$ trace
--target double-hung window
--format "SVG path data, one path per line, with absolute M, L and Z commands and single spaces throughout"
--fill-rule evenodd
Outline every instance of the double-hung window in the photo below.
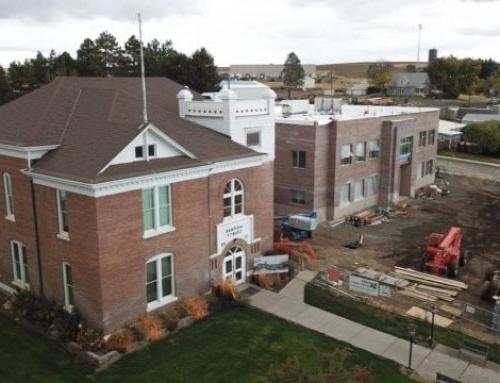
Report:
M 355 153 L 356 161 L 365 161 L 366 159 L 366 147 L 364 142 L 360 143 L 357 143 L 355 146 Z
M 369 158 L 378 158 L 380 154 L 380 140 L 376 139 L 378 140 L 372 140 L 368 141 L 368 148 Z
M 25 289 L 29 288 L 29 275 L 27 259 L 26 254 L 26 248 L 21 242 L 17 241 L 11 241 L 11 250 L 13 269 L 13 283 L 19 287 Z
M 306 152 L 304 151 L 292 151 L 292 167 L 295 168 L 299 168 L 303 169 L 306 168 Z
M 174 273 L 173 254 L 161 254 L 154 257 L 146 263 L 146 297 L 148 310 L 152 310 L 174 300 L 175 295 L 174 286 Z
M 340 194 L 339 203 L 341 207 L 344 206 L 349 205 L 351 200 L 351 183 L 347 183 L 340 186 Z
M 145 238 L 173 230 L 172 223 L 171 198 L 171 190 L 170 185 L 164 185 L 142 190 L 142 204 L 143 226 L 144 236 Z
M 66 262 L 63 262 L 63 276 L 64 298 L 64 304 L 66 309 L 70 311 L 74 308 L 74 294 L 73 283 L 72 268 L 70 264 Z
M 12 182 L 10 174 L 6 173 L 3 174 L 4 190 L 6 210 L 6 218 L 12 221 L 15 221 L 14 204 Z
M 233 179 L 226 183 L 224 191 L 223 200 L 223 213 L 224 217 L 230 217 L 238 215 L 243 213 L 243 203 L 244 191 L 242 183 L 238 179 Z
M 353 163 L 352 162 L 352 145 L 350 144 L 346 144 L 348 145 L 342 145 L 341 148 L 341 159 L 340 161 L 341 165 L 345 165 Z
M 62 239 L 69 240 L 69 224 L 68 220 L 67 199 L 67 195 L 66 191 L 58 189 L 56 191 L 58 222 L 58 228 L 59 232 L 57 236 Z
M 427 162 L 426 160 L 425 175 L 429 175 L 433 173 L 434 168 L 433 164 L 433 160 L 428 160 Z

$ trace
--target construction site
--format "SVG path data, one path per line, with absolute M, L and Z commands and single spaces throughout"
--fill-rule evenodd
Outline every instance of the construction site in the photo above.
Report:
M 443 315 L 452 319 L 458 319 L 469 311 L 484 309 L 493 312 L 495 291 L 488 293 L 484 291 L 486 278 L 492 279 L 492 271 L 500 267 L 500 188 L 493 183 L 476 179 L 451 176 L 446 176 L 444 181 L 449 187 L 449 194 L 418 193 L 417 198 L 406 201 L 400 207 L 372 222 L 353 222 L 352 217 L 344 222 L 333 225 L 325 223 L 319 226 L 310 241 L 316 252 L 316 259 L 309 262 L 309 267 L 316 271 L 329 272 L 333 269 L 344 290 L 349 291 L 349 277 L 353 275 L 381 281 L 385 277 L 394 292 L 369 299 L 378 306 L 400 314 L 418 316 L 418 310 L 408 311 L 413 307 L 421 307 L 425 310 L 436 306 Z M 467 254 L 468 259 L 456 269 L 456 277 L 446 271 L 426 269 L 427 273 L 421 273 L 425 251 L 430 233 L 441 233 L 446 235 L 451 227 L 461 228 L 460 254 Z M 483 328 L 489 334 L 492 326 L 472 317 L 465 323 L 465 327 L 481 332 Z

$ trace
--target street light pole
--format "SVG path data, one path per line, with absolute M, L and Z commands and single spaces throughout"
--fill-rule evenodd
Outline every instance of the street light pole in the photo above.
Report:
M 432 305 L 432 310 L 431 308 L 432 315 L 431 326 L 431 330 L 430 335 L 428 339 L 430 349 L 431 348 L 433 348 L 434 327 L 435 319 L 435 315 L 437 311 L 437 310 L 435 305 Z
M 412 364 L 412 355 L 413 345 L 415 334 L 415 329 L 413 328 L 414 329 L 410 329 L 409 334 L 410 345 L 409 354 L 409 358 L 408 367 L 411 371 L 412 368 L 411 366 Z

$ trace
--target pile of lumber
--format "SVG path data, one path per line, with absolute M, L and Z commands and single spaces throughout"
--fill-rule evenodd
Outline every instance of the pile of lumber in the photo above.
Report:
M 356 214 L 346 217 L 346 221 L 356 226 L 363 226 L 381 223 L 384 216 L 381 214 L 367 210 Z
M 457 296 L 459 292 L 468 288 L 466 284 L 462 282 L 425 273 L 406 268 L 395 267 L 396 275 L 400 277 L 413 282 L 414 283 L 400 292 L 400 294 L 420 300 L 428 302 L 435 302 L 439 300 L 449 302 L 453 302 Z

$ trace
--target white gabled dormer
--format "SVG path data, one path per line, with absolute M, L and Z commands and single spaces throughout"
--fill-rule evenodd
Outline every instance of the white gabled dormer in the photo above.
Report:
M 130 163 L 140 161 L 147 161 L 159 159 L 183 156 L 191 158 L 196 158 L 193 154 L 180 145 L 159 129 L 152 124 L 148 124 L 141 132 L 108 163 L 100 172 L 101 173 L 111 166 L 114 165 Z
M 181 117 L 197 123 L 215 131 L 230 137 L 233 141 L 246 146 L 258 152 L 269 154 L 269 159 L 273 160 L 275 151 L 275 123 L 274 106 L 276 95 L 269 87 L 260 84 L 248 99 L 248 89 L 240 96 L 237 89 L 224 87 L 209 100 L 193 100 L 193 94 L 187 89 L 181 90 L 177 96 L 179 104 L 179 113 Z

